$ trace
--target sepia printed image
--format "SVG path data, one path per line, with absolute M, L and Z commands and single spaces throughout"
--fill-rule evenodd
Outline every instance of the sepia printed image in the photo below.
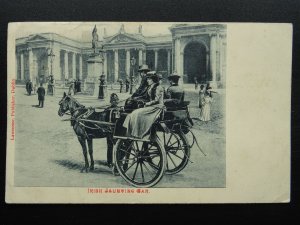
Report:
M 10 140 L 14 142 L 14 162 L 13 187 L 73 187 L 102 188 L 226 188 L 226 107 L 225 103 L 226 89 L 227 25 L 215 23 L 172 23 L 86 22 L 84 23 L 19 23 L 15 32 L 15 75 L 11 82 L 14 99 L 11 107 L 14 107 L 13 124 L 14 132 L 10 132 Z

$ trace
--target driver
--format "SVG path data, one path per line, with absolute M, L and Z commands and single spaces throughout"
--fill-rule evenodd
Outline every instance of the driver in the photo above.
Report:
M 165 106 L 169 107 L 173 107 L 181 104 L 184 100 L 184 92 L 183 88 L 178 85 L 179 80 L 180 76 L 175 71 L 173 74 L 169 75 L 168 79 L 170 83 L 170 85 L 166 90 L 164 102 Z
M 131 97 L 126 100 L 125 105 L 125 109 L 136 109 L 137 107 L 137 100 L 143 100 L 147 99 L 147 91 L 149 87 L 148 88 L 147 77 L 147 72 L 151 71 L 150 70 L 146 64 L 142 65 L 138 71 L 140 72 L 141 83 L 137 90 L 133 93 Z

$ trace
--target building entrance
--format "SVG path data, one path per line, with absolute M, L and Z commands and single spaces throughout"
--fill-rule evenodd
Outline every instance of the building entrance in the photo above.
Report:
M 208 79 L 207 73 L 206 52 L 205 46 L 203 44 L 196 42 L 192 42 L 188 44 L 187 45 L 184 50 L 184 72 L 185 78 L 184 82 L 187 83 L 194 83 L 194 77 L 197 77 L 199 83 L 205 83 Z

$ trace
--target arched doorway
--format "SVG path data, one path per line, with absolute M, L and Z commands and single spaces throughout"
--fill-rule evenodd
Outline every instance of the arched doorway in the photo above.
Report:
M 186 75 L 184 82 L 187 83 L 194 83 L 194 77 L 197 77 L 199 83 L 204 83 L 206 82 L 208 77 L 207 78 L 206 57 L 206 49 L 204 45 L 198 42 L 192 42 L 188 44 L 187 44 L 184 50 L 184 75 Z

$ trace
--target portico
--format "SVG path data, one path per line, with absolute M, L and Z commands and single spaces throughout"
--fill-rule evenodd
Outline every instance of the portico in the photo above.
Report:
M 105 74 L 108 82 L 116 82 L 120 79 L 124 79 L 131 74 L 131 69 L 130 60 L 133 56 L 137 61 L 134 70 L 137 71 L 139 66 L 146 63 L 151 70 L 155 70 L 160 73 L 166 78 L 171 73 L 175 71 L 183 77 L 182 81 L 185 83 L 192 83 L 195 76 L 201 84 L 209 82 L 218 86 L 224 86 L 226 74 L 226 26 L 219 24 L 211 24 L 205 25 L 197 24 L 181 24 L 174 25 L 169 28 L 171 35 L 144 36 L 140 25 L 137 33 L 127 33 L 123 25 L 115 35 L 109 36 L 105 35 L 103 39 L 99 40 L 98 46 L 102 46 L 103 56 L 103 66 L 100 71 L 97 71 L 98 75 Z M 17 82 L 24 82 L 29 79 L 36 83 L 41 82 L 45 82 L 50 73 L 51 64 L 49 53 L 51 50 L 55 56 L 52 61 L 52 72 L 57 85 L 63 85 L 72 79 L 77 79 L 84 80 L 87 76 L 87 62 L 89 55 L 93 53 L 90 43 L 77 41 L 71 39 L 54 33 L 41 33 L 22 38 L 16 39 L 16 74 Z

